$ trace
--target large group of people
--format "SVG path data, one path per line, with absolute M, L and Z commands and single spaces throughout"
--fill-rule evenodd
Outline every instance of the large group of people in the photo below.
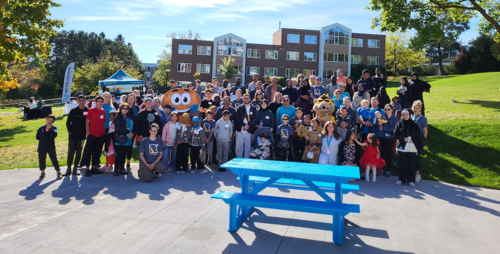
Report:
M 427 135 L 427 120 L 424 115 L 424 106 L 422 92 L 430 92 L 430 84 L 420 80 L 417 73 L 412 73 L 410 82 L 403 78 L 395 96 L 391 100 L 385 88 L 388 81 L 378 68 L 373 76 L 365 69 L 356 84 L 353 77 L 346 77 L 342 70 L 338 70 L 328 85 L 323 86 L 321 77 L 299 75 L 295 78 L 286 80 L 285 87 L 279 86 L 277 77 L 264 77 L 263 83 L 258 75 L 253 75 L 252 82 L 244 85 L 238 77 L 233 85 L 226 80 L 219 84 L 216 77 L 202 89 L 200 79 L 186 87 L 200 95 L 201 103 L 188 112 L 179 113 L 172 104 L 161 106 L 161 99 L 150 90 L 142 97 L 138 91 L 116 98 L 107 92 L 95 98 L 93 103 L 88 103 L 85 96 L 78 94 L 78 106 L 70 111 L 66 124 L 69 134 L 67 172 L 63 175 L 58 167 L 54 143 L 58 131 L 53 124 L 56 118 L 51 115 L 46 119 L 46 124 L 38 130 L 41 178 L 45 177 L 45 158 L 48 153 L 60 178 L 65 175 L 78 175 L 78 164 L 85 169 L 85 177 L 107 172 L 116 176 L 129 174 L 133 147 L 139 147 L 140 156 L 139 179 L 150 182 L 167 172 L 198 174 L 207 174 L 211 165 L 221 172 L 226 171 L 220 166 L 233 157 L 289 161 L 360 167 L 362 178 L 373 183 L 379 175 L 390 176 L 394 159 L 399 167 L 399 179 L 396 184 L 407 184 L 413 187 L 420 179 L 420 165 L 419 158 L 424 148 Z M 316 102 L 325 103 L 325 97 L 336 109 L 327 117 L 319 118 L 314 106 Z M 100 158 L 103 153 L 107 158 L 105 166 L 100 167 Z M 170 80 L 170 88 L 179 88 L 175 80 Z

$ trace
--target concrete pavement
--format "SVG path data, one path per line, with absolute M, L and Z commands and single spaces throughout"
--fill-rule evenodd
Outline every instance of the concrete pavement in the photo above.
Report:
M 37 180 L 40 172 L 36 169 L 0 170 L 0 253 L 253 253 L 420 253 L 498 253 L 500 229 L 500 191 L 480 188 L 460 186 L 424 180 L 415 187 L 393 185 L 397 178 L 378 177 L 378 183 L 354 182 L 360 185 L 360 190 L 344 196 L 344 203 L 361 204 L 361 214 L 349 214 L 346 218 L 344 245 L 339 247 L 332 242 L 332 216 L 266 209 L 257 209 L 236 233 L 227 233 L 229 208 L 223 201 L 210 199 L 210 195 L 219 190 L 240 192 L 239 183 L 232 172 L 220 173 L 216 172 L 205 175 L 184 175 L 163 174 L 157 182 L 143 183 L 137 179 L 137 163 L 129 176 L 95 175 L 89 178 L 73 177 L 55 180 L 55 170 L 48 168 L 45 180 Z M 279 189 L 267 189 L 261 194 L 320 200 L 319 196 L 313 192 Z

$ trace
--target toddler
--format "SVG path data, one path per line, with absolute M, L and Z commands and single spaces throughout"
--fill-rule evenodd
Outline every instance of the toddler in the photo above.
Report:
M 369 174 L 371 169 L 373 175 L 372 182 L 376 182 L 377 169 L 381 169 L 385 166 L 385 162 L 380 156 L 379 145 L 377 137 L 374 133 L 369 133 L 367 139 L 368 140 L 361 144 L 358 140 L 354 140 L 361 146 L 366 147 L 363 155 L 361 159 L 359 164 L 361 169 L 366 168 L 365 174 L 365 180 L 370 183 Z
M 250 154 L 251 157 L 258 158 L 263 159 L 267 158 L 270 154 L 271 148 L 271 143 L 268 139 L 268 137 L 266 134 L 262 134 L 260 137 L 260 139 L 257 146 Z
M 400 103 L 399 102 L 399 98 L 396 96 L 395 95 L 392 99 L 393 104 L 392 102 L 391 106 L 392 105 L 394 109 L 394 112 L 399 111 L 403 110 L 402 109 L 402 107 Z

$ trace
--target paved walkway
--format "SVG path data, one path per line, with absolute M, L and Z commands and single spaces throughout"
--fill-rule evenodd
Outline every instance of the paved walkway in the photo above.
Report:
M 257 209 L 250 219 L 235 233 L 228 233 L 228 205 L 219 200 L 210 199 L 210 195 L 219 189 L 227 191 L 240 191 L 236 176 L 231 172 L 202 175 L 183 175 L 165 174 L 157 181 L 148 184 L 137 180 L 137 165 L 133 165 L 133 175 L 116 177 L 109 175 L 95 175 L 90 178 L 71 177 L 55 181 L 55 170 L 48 168 L 46 179 L 37 181 L 39 173 L 38 169 L 0 170 L 0 253 L 203 253 L 249 253 L 253 254 L 278 253 L 447 253 L 497 253 L 500 248 L 500 191 L 447 184 L 425 180 L 413 188 L 393 185 L 397 178 L 380 177 L 377 183 L 356 182 L 360 187 L 360 191 L 348 194 L 344 199 L 345 203 L 361 204 L 361 214 L 349 214 L 346 219 L 344 246 L 337 246 L 332 243 L 331 216 L 266 209 Z M 267 189 L 263 194 L 320 200 L 315 193 L 295 190 Z

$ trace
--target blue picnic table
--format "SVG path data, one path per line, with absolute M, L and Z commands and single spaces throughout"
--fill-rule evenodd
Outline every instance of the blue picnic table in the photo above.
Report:
M 343 203 L 343 194 L 359 190 L 359 186 L 346 184 L 352 179 L 360 179 L 359 167 L 329 165 L 294 162 L 274 161 L 236 158 L 220 166 L 230 170 L 237 175 L 241 186 L 242 193 L 219 191 L 212 195 L 211 198 L 220 199 L 230 205 L 229 226 L 229 231 L 236 231 L 241 224 L 253 211 L 257 207 L 333 215 L 333 241 L 338 245 L 342 245 L 344 228 L 344 217 L 349 213 L 360 213 L 359 205 Z M 268 187 L 275 188 L 284 188 L 315 191 L 324 201 L 320 201 L 258 195 L 263 190 Z M 333 200 L 326 192 L 336 194 Z

